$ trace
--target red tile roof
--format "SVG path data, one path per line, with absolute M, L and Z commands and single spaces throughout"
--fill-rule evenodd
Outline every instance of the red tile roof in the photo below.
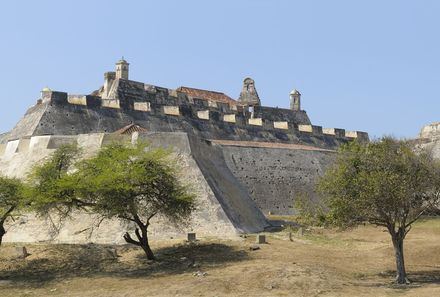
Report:
M 135 132 L 145 132 L 149 131 L 147 129 L 140 126 L 132 123 L 112 133 L 117 134 L 131 134 Z
M 182 86 L 177 89 L 177 91 L 178 91 L 186 94 L 193 97 L 205 99 L 213 101 L 218 102 L 236 105 L 238 104 L 238 102 L 225 94 L 220 92 L 205 90 L 201 89 L 191 88 Z

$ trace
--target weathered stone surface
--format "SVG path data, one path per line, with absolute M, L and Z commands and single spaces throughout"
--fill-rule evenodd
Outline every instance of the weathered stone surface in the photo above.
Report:
M 196 233 L 190 232 L 192 233 L 187 233 L 187 240 L 190 242 L 195 242 L 196 240 Z
M 145 112 L 151 111 L 150 103 L 148 102 L 134 102 L 134 110 L 142 111 L 146 111 Z
M 225 114 L 223 117 L 223 119 L 225 122 L 234 123 L 236 122 L 236 118 L 235 114 Z
M 242 232 L 259 232 L 269 225 L 247 192 L 234 177 L 226 165 L 219 147 L 214 147 L 204 143 L 198 143 L 198 139 L 190 140 L 185 133 L 145 133 L 139 134 L 139 138 L 150 142 L 152 147 L 170 147 L 180 156 L 179 162 L 182 167 L 181 180 L 185 183 L 191 183 L 191 187 L 196 195 L 197 210 L 193 213 L 190 225 L 179 228 L 171 225 L 161 217 L 154 218 L 149 233 L 151 238 L 184 238 L 187 233 L 196 233 L 202 236 L 213 236 L 220 235 L 230 237 Z M 8 232 L 4 238 L 5 242 L 26 242 L 49 241 L 67 243 L 85 243 L 89 242 L 104 243 L 124 243 L 122 236 L 127 228 L 126 224 L 116 220 L 106 220 L 97 227 L 98 217 L 84 213 L 78 212 L 60 226 L 56 226 L 59 231 L 55 233 L 50 223 L 36 217 L 32 214 L 26 214 L 20 217 L 14 222 L 8 221 Z M 48 147 L 52 137 L 37 137 L 30 140 L 35 144 L 26 151 L 19 153 L 11 153 L 0 157 L 0 170 L 9 176 L 24 177 L 32 165 L 48 156 L 54 149 Z M 79 145 L 84 148 L 85 157 L 92 155 L 101 147 L 105 134 L 80 135 L 75 138 Z M 129 225 L 129 230 L 135 227 Z M 125 138 L 125 134 L 119 137 Z
M 274 128 L 279 129 L 287 129 L 289 128 L 288 123 L 287 121 L 279 121 L 277 122 L 278 121 L 274 122 Z
M 263 234 L 257 234 L 256 239 L 256 244 L 262 244 L 266 243 L 266 236 Z
M 440 122 L 436 122 L 429 125 L 424 126 L 421 130 L 419 136 L 419 138 L 424 138 L 433 140 L 434 139 L 440 138 Z
M 255 106 L 256 105 L 260 105 L 260 99 L 258 95 L 257 91 L 255 87 L 255 83 L 253 79 L 251 78 L 247 78 L 243 81 L 243 85 L 242 90 L 239 97 L 239 102 L 245 105 Z
M 317 198 L 313 191 L 314 181 L 334 158 L 333 150 L 352 139 L 344 134 L 344 130 L 336 129 L 324 134 L 321 127 L 313 126 L 306 112 L 300 109 L 299 92 L 295 96 L 291 109 L 276 108 L 260 106 L 260 102 L 253 79 L 245 79 L 239 102 L 229 98 L 227 102 L 215 101 L 216 96 L 223 93 L 204 91 L 215 97 L 203 98 L 188 95 L 180 91 L 128 80 L 128 62 L 120 60 L 117 64 L 116 72 L 108 72 L 105 76 L 104 86 L 90 95 L 75 95 L 44 89 L 41 98 L 17 124 L 11 132 L 0 135 L 0 170 L 6 175 L 24 177 L 33 164 L 42 160 L 62 144 L 77 142 L 84 150 L 85 157 L 92 155 L 103 145 L 116 141 L 128 142 L 146 138 L 154 145 L 170 147 L 183 155 L 184 174 L 181 179 L 194 182 L 200 208 L 194 213 L 192 225 L 178 230 L 158 218 L 151 231 L 153 237 L 184 236 L 188 232 L 196 232 L 201 235 L 234 234 L 238 232 L 259 232 L 267 226 L 267 222 L 259 209 L 276 214 L 294 214 L 293 201 L 296 195 L 305 192 Z M 8 232 L 9 240 L 25 241 L 52 240 L 59 242 L 120 242 L 125 228 L 117 221 L 111 221 L 93 235 L 86 231 L 97 218 L 78 212 L 70 224 L 65 224 L 56 236 L 51 233 L 46 223 L 30 215 L 21 218 L 30 224 L 14 226 L 10 228 L 22 228 L 27 232 Z M 138 133 L 134 135 L 119 135 L 113 132 L 133 124 L 150 133 Z M 368 139 L 367 133 L 356 132 L 357 138 Z M 241 143 L 241 146 L 228 146 L 225 142 Z
M 209 120 L 210 118 L 209 114 L 209 110 L 205 110 L 203 111 L 199 111 L 198 110 L 197 115 L 199 119 Z
M 165 106 L 163 107 L 164 111 L 164 114 L 168 115 L 172 115 L 176 116 L 180 115 L 180 111 L 178 106 Z
M 258 126 L 262 126 L 263 124 L 262 118 L 250 118 L 248 121 L 249 124 L 251 125 Z
M 226 163 L 234 175 L 246 188 L 258 206 L 264 213 L 283 214 L 295 214 L 294 205 L 295 198 L 299 195 L 308 194 L 314 199 L 318 199 L 314 189 L 315 184 L 317 177 L 323 174 L 325 170 L 334 160 L 336 156 L 336 152 L 300 149 L 296 149 L 248 147 L 240 147 L 229 145 L 223 145 L 223 153 L 225 157 Z

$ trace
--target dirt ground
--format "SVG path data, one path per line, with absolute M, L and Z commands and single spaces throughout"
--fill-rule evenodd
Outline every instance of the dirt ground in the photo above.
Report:
M 0 296 L 95 296 L 279 296 L 440 296 L 440 219 L 426 219 L 414 225 L 405 242 L 406 265 L 412 284 L 407 286 L 393 285 L 394 265 L 393 252 L 388 234 L 373 226 L 365 226 L 348 231 L 316 229 L 300 234 L 294 230 L 291 242 L 287 231 L 266 233 L 268 243 L 260 245 L 258 250 L 249 250 L 256 238 L 252 235 L 235 240 L 222 240 L 211 238 L 201 238 L 196 244 L 189 244 L 179 239 L 151 243 L 159 261 L 147 261 L 137 247 L 126 246 L 29 244 L 25 246 L 31 255 L 23 259 L 12 259 L 12 253 L 18 244 L 5 244 L 0 249 Z

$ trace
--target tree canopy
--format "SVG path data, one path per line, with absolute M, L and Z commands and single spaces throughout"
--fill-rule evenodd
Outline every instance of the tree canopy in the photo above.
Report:
M 171 152 L 163 149 L 146 149 L 146 143 L 140 143 L 136 145 L 112 144 L 103 148 L 93 157 L 74 163 L 78 156 L 78 149 L 74 146 L 62 146 L 45 163 L 37 165 L 34 169 L 30 179 L 33 185 L 32 195 L 36 197 L 33 203 L 35 209 L 42 214 L 55 210 L 64 215 L 69 215 L 73 209 L 82 208 L 108 219 L 115 218 L 130 222 L 136 226 L 134 230 L 136 240 L 127 232 L 123 235 L 126 242 L 142 247 L 149 259 L 154 259 L 154 255 L 149 246 L 147 231 L 152 218 L 158 215 L 166 218 L 176 226 L 182 226 L 187 223 L 194 208 L 194 195 L 190 193 L 188 187 L 180 182 L 177 175 L 178 165 L 171 156 Z
M 397 283 L 404 283 L 408 281 L 406 275 L 403 252 L 403 240 L 411 229 L 412 224 L 426 212 L 439 202 L 439 194 L 440 168 L 438 162 L 434 160 L 429 152 L 421 149 L 417 149 L 407 141 L 400 141 L 389 137 L 363 145 L 355 141 L 340 148 L 339 156 L 333 167 L 329 168 L 318 183 L 318 190 L 327 196 L 327 201 L 329 209 L 328 220 L 335 225 L 344 226 L 354 226 L 358 224 L 368 222 L 386 228 L 390 235 L 395 249 L 397 270 Z
M 5 221 L 12 216 L 14 212 L 24 205 L 23 192 L 24 185 L 19 179 L 0 176 L 0 245 L 1 245 L 3 237 L 6 233 L 4 226 Z
M 162 149 L 145 150 L 145 144 L 141 143 L 135 146 L 130 146 L 119 144 L 113 144 L 104 148 L 94 157 L 79 163 L 77 172 L 70 177 L 74 180 L 77 196 L 91 204 L 93 211 L 109 218 L 117 218 L 136 223 L 135 234 L 137 239 L 133 239 L 128 231 L 123 237 L 127 242 L 137 245 L 143 248 L 148 258 L 153 259 L 154 255 L 149 248 L 147 230 L 153 217 L 159 214 L 165 217 L 177 226 L 185 224 L 194 208 L 194 196 L 189 192 L 187 187 L 178 180 L 176 173 L 177 164 L 171 163 L 172 159 L 169 151 Z

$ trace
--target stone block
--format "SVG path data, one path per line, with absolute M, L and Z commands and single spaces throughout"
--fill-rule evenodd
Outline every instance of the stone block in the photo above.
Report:
M 256 244 L 262 244 L 266 243 L 266 239 L 265 235 L 261 234 L 257 234 L 256 239 Z
M 345 137 L 355 139 L 357 139 L 362 142 L 368 142 L 369 140 L 369 138 L 368 133 L 359 131 L 346 131 L 345 133 Z
M 324 128 L 322 129 L 323 133 L 323 134 L 327 135 L 331 135 L 335 136 L 336 134 L 336 132 L 334 128 Z
M 150 102 L 134 102 L 134 110 L 140 111 L 144 111 L 147 112 L 151 111 L 151 109 Z
M 163 106 L 163 110 L 164 114 L 169 115 L 179 116 L 180 115 L 180 111 L 178 106 Z
M 298 129 L 300 132 L 304 132 L 311 133 L 313 132 L 313 128 L 312 125 L 298 125 Z
M 196 233 L 187 233 L 187 240 L 190 242 L 195 242 L 196 240 Z
M 68 99 L 67 97 L 68 103 L 76 105 L 82 105 L 87 106 L 87 97 L 84 95 L 68 95 Z
M 236 123 L 236 115 L 234 114 L 226 114 L 224 115 L 223 116 L 223 121 L 231 123 Z
M 332 128 L 322 128 L 323 134 L 328 135 L 339 137 L 345 137 L 345 131 L 344 129 Z
M 54 103 L 62 104 L 66 104 L 68 101 L 68 94 L 64 92 L 52 91 L 51 93 L 51 97 L 50 101 L 51 101 Z
M 322 127 L 323 126 L 320 126 L 312 125 L 312 132 L 316 135 L 321 135 L 323 134 Z
M 273 123 L 274 127 L 274 128 L 279 129 L 288 129 L 288 122 L 286 121 L 278 121 L 277 123 L 277 121 Z
M 120 103 L 118 99 L 103 99 L 101 105 L 102 103 L 102 107 L 114 108 L 119 109 L 120 107 Z
M 19 140 L 19 143 L 16 152 L 22 153 L 28 151 L 30 146 L 30 138 L 23 138 Z
M 156 94 L 157 92 L 157 90 L 155 86 L 147 84 L 144 84 L 144 90 L 148 92 L 149 93 Z
M 177 90 L 173 89 L 168 89 L 168 92 L 169 96 L 178 97 Z
M 218 106 L 216 102 L 214 101 L 208 100 L 208 106 L 210 107 L 217 108 Z
M 198 111 L 197 114 L 198 118 L 201 119 L 208 120 L 210 119 L 209 114 L 209 110 L 204 110 L 206 111 Z
M 357 138 L 357 131 L 346 131 L 345 134 L 346 137 L 349 138 Z
M 4 155 L 12 155 L 18 151 L 19 140 L 11 140 L 13 141 L 9 141 L 6 145 L 5 151 Z
M 76 144 L 77 142 L 76 136 L 51 136 L 51 137 L 47 145 L 47 148 L 50 149 L 56 149 L 63 145 L 70 144 Z
M 30 150 L 39 150 L 46 149 L 48 146 L 48 144 L 50 141 L 51 136 L 47 135 L 48 136 L 35 136 L 31 137 L 29 146 L 30 148 Z
M 250 118 L 248 121 L 249 125 L 260 126 L 262 126 L 263 125 L 262 118 Z

